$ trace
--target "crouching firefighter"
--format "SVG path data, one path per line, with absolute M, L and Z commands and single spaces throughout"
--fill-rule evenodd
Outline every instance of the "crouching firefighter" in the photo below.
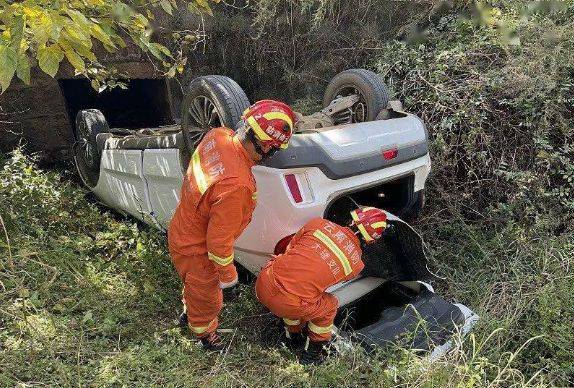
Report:
M 324 290 L 335 284 L 355 278 L 363 269 L 361 243 L 357 235 L 366 243 L 371 243 L 380 238 L 387 225 L 387 217 L 385 212 L 377 208 L 366 207 L 351 211 L 352 221 L 348 228 L 320 218 L 312 219 L 298 232 L 293 236 L 284 253 L 276 256 L 262 268 L 255 285 L 257 298 L 274 314 L 283 319 L 287 346 L 293 349 L 304 347 L 301 359 L 302 363 L 322 363 L 327 355 L 326 347 L 332 336 L 333 323 L 338 309 L 338 299 Z M 303 331 L 307 333 L 306 339 Z
M 184 314 L 180 317 L 180 323 L 188 325 L 191 330 L 201 341 L 206 350 L 220 351 L 226 347 L 216 331 L 218 324 L 218 316 L 223 304 L 223 289 L 234 286 L 239 279 L 234 263 L 234 242 L 250 222 L 256 203 L 256 184 L 251 167 L 271 155 L 276 151 L 287 147 L 293 131 L 294 113 L 287 104 L 271 100 L 262 100 L 245 110 L 236 135 L 229 128 L 216 128 L 209 131 L 198 145 L 193 154 L 183 182 L 179 202 L 168 229 L 169 250 L 172 261 L 183 283 Z

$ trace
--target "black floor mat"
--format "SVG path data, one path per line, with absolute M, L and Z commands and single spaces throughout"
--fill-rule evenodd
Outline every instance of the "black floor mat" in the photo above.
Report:
M 464 315 L 460 309 L 437 295 L 425 289 L 409 304 L 399 307 L 390 307 L 384 310 L 379 321 L 357 331 L 357 336 L 362 345 L 371 350 L 380 347 L 387 347 L 394 344 L 413 349 L 429 350 L 435 345 L 443 344 L 454 332 L 457 326 L 463 326 L 465 319 Z

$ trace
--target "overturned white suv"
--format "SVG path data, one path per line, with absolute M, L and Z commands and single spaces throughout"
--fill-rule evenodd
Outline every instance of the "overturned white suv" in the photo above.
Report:
M 349 211 L 359 205 L 382 208 L 395 215 L 391 222 L 397 225 L 395 232 L 386 237 L 385 243 L 364 254 L 372 260 L 381 260 L 377 277 L 367 276 L 334 286 L 330 291 L 337 296 L 343 309 L 368 316 L 358 328 L 367 343 L 380 343 L 392 340 L 394 334 L 408 330 L 414 324 L 404 304 L 406 295 L 386 295 L 398 291 L 386 285 L 384 278 L 398 280 L 411 291 L 410 305 L 440 333 L 434 336 L 425 335 L 419 347 L 430 349 L 433 341 L 444 342 L 459 326 L 468 329 L 477 316 L 464 306 L 452 304 L 435 295 L 429 285 L 416 281 L 428 279 L 420 237 L 398 218 L 414 219 L 424 206 L 424 188 L 430 169 L 427 131 L 422 121 L 413 114 L 403 112 L 398 102 L 389 102 L 388 90 L 378 75 L 363 69 L 352 69 L 340 73 L 329 83 L 323 101 L 325 109 L 306 117 L 301 114 L 289 147 L 252 169 L 257 183 L 258 201 L 251 223 L 237 241 L 235 247 L 235 260 L 251 273 L 258 273 L 283 238 L 292 234 L 314 217 L 323 217 L 342 224 L 348 221 Z M 223 126 L 234 129 L 250 103 L 244 92 L 236 82 L 225 76 L 212 75 L 194 78 L 189 85 L 182 104 L 181 123 L 173 126 L 136 130 L 110 128 L 101 112 L 95 109 L 81 110 L 76 117 L 75 164 L 84 183 L 107 205 L 162 230 L 166 229 L 177 205 L 184 174 L 194 149 L 209 128 Z M 385 311 L 392 312 L 394 307 L 404 310 L 390 321 L 385 318 Z

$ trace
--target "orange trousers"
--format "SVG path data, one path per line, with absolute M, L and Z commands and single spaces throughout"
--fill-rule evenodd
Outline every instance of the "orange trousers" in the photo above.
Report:
M 208 259 L 208 255 L 186 256 L 181 255 L 170 252 L 173 263 L 178 273 L 184 284 L 183 291 L 183 299 L 185 304 L 189 327 L 198 337 L 203 337 L 216 330 L 218 326 L 218 317 L 223 305 L 223 294 L 219 284 L 219 278 L 217 270 L 213 262 Z
M 331 339 L 334 319 L 336 315 L 338 307 L 338 301 L 336 297 L 328 293 L 324 292 L 318 295 L 316 299 L 309 301 L 303 300 L 296 296 L 286 292 L 274 279 L 272 266 L 268 264 L 262 270 L 257 279 L 255 287 L 256 294 L 259 301 L 263 304 L 275 315 L 282 318 L 288 331 L 292 333 L 298 333 L 302 331 L 303 327 L 307 325 L 308 329 L 308 336 L 311 341 L 327 341 Z

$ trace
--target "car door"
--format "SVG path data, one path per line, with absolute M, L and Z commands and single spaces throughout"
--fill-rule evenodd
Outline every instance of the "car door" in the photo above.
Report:
M 100 180 L 97 187 L 94 190 L 104 201 L 116 209 L 129 214 L 143 221 L 149 222 L 150 206 L 146 184 L 144 180 L 143 169 L 143 150 L 121 149 L 102 150 Z
M 159 227 L 166 230 L 177 206 L 179 200 L 179 196 L 183 180 L 183 172 L 182 163 L 180 159 L 180 150 L 176 148 L 168 149 L 147 149 L 143 151 L 143 176 L 147 185 L 149 199 L 152 212 L 151 215 Z

